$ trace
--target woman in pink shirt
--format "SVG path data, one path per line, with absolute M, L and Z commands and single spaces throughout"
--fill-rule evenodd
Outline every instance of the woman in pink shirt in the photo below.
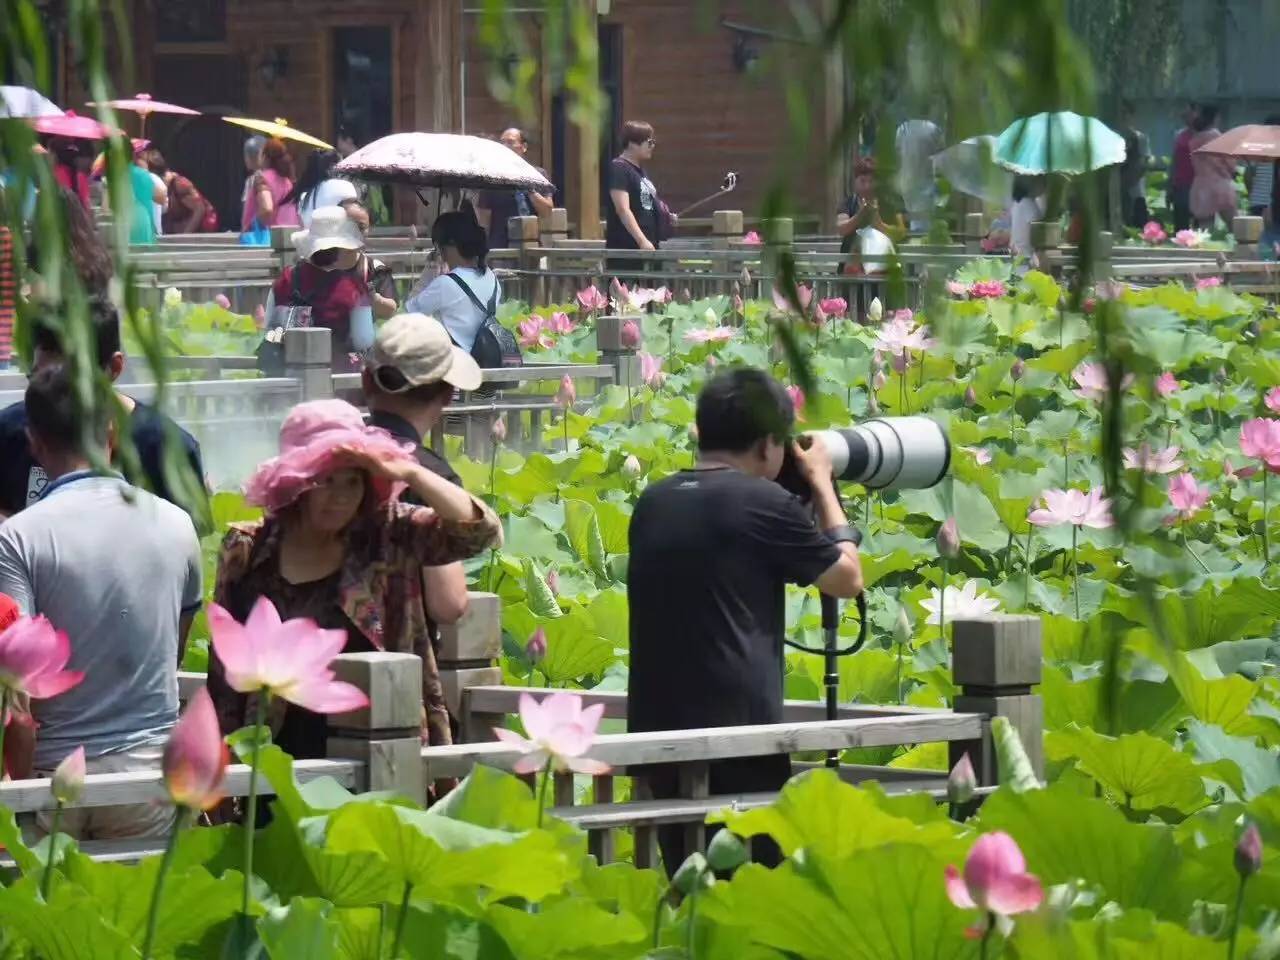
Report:
M 294 171 L 292 159 L 282 141 L 272 137 L 264 144 L 251 201 L 254 205 L 254 213 L 262 226 L 301 226 L 296 204 L 284 200 L 292 191 L 294 183 Z
M 1188 144 L 1194 175 L 1189 197 L 1190 210 L 1199 227 L 1212 228 L 1216 216 L 1220 216 L 1228 228 L 1238 209 L 1238 199 L 1235 183 L 1237 162 L 1234 157 L 1195 152 L 1201 147 L 1220 136 L 1222 132 L 1216 127 L 1217 107 L 1202 103 Z

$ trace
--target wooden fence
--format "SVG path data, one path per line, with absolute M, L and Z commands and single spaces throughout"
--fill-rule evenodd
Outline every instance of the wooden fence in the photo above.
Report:
M 602 864 L 615 859 L 615 831 L 632 831 L 637 865 L 655 865 L 657 826 L 684 824 L 695 847 L 701 847 L 707 814 L 730 805 L 742 809 L 769 803 L 777 796 L 770 793 L 712 796 L 709 791 L 709 764 L 726 759 L 799 754 L 805 770 L 804 755 L 855 748 L 947 743 L 951 763 L 968 753 L 982 788 L 997 784 L 998 770 L 989 724 L 994 716 L 1006 717 L 1017 731 L 1039 776 L 1043 773 L 1041 700 L 1031 689 L 1040 681 L 1041 649 L 1040 622 L 1036 617 L 997 615 L 953 622 L 953 678 L 962 691 L 952 709 L 844 704 L 836 720 L 827 720 L 823 703 L 787 700 L 783 722 L 777 724 L 601 735 L 588 755 L 611 765 L 610 773 L 591 778 L 554 775 L 554 814 L 588 832 L 590 849 Z M 421 665 L 411 654 L 344 654 L 335 661 L 337 676 L 364 689 L 371 702 L 367 709 L 331 718 L 327 758 L 296 762 L 295 773 L 302 782 L 328 776 L 351 790 L 391 790 L 424 803 L 428 783 L 464 777 L 480 764 L 510 771 L 522 754 L 518 748 L 491 739 L 491 731 L 517 710 L 521 692 L 542 696 L 548 692 L 480 683 L 457 687 L 457 702 L 450 704 L 463 741 L 450 746 L 424 747 L 419 742 Z M 161 772 L 89 775 L 77 808 L 164 801 Z M 946 770 L 923 771 L 844 764 L 839 774 L 853 784 L 875 779 L 891 792 L 927 791 L 937 796 L 945 787 Z M 642 764 L 679 764 L 680 797 L 668 800 L 650 800 L 637 779 L 630 800 L 616 781 Z M 0 803 L 21 815 L 53 807 L 48 779 L 0 783 Z M 161 840 L 84 842 L 84 851 L 101 858 L 134 859 L 159 852 Z M 625 693 L 581 691 L 585 702 L 605 704 L 607 717 L 625 718 Z M 248 788 L 248 767 L 232 766 L 225 786 L 228 796 L 244 796 Z M 492 603 L 474 630 L 484 648 L 494 652 Z M 182 688 L 188 694 L 203 680 L 188 674 Z M 475 652 L 464 638 L 460 652 Z

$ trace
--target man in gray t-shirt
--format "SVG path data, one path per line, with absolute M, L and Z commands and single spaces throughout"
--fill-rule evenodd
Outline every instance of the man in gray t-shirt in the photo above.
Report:
M 84 672 L 84 681 L 62 695 L 30 704 L 38 727 L 33 766 L 38 775 L 45 775 L 78 746 L 85 746 L 89 772 L 117 772 L 158 767 L 161 748 L 179 713 L 176 672 L 186 631 L 202 597 L 200 545 L 190 518 L 181 508 L 130 485 L 119 476 L 93 473 L 81 442 L 81 419 L 62 367 L 35 373 L 26 392 L 26 405 L 33 453 L 52 479 L 37 502 L 0 525 L 0 591 L 12 596 L 26 615 L 43 615 L 68 636 L 72 652 L 68 668 Z M 172 817 L 161 807 L 139 806 L 68 811 L 61 828 L 83 839 L 163 835 Z

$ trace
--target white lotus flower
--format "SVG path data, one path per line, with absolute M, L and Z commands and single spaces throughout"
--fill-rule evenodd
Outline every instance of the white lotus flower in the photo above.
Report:
M 999 610 L 1000 604 L 998 600 L 983 593 L 978 593 L 976 581 L 970 580 L 961 588 L 950 586 L 945 587 L 945 594 L 935 588 L 930 591 L 930 598 L 920 601 L 920 607 L 928 613 L 924 623 L 936 625 L 941 624 L 940 605 L 948 621 L 953 622 L 959 619 L 985 616 Z
M 165 307 L 175 308 L 181 304 L 183 299 L 181 291 L 176 287 L 169 287 L 164 291 L 163 298 L 163 303 Z

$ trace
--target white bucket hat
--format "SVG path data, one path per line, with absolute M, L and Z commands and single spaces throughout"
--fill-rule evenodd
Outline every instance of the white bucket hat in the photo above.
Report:
M 363 249 L 365 241 L 358 225 L 348 215 L 345 209 L 339 206 L 329 206 L 316 208 L 312 215 L 310 228 L 293 233 L 291 240 L 301 258 L 308 261 L 318 251 L 334 249 L 356 250 Z

